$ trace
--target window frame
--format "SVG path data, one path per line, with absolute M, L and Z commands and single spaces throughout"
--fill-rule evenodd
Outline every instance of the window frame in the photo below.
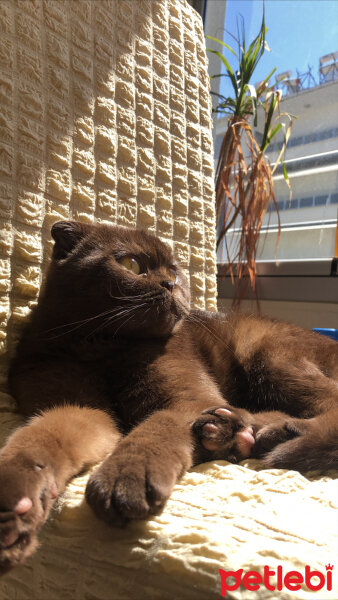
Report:
M 331 259 L 295 259 L 275 261 L 257 261 L 257 271 L 256 286 L 258 298 L 263 300 L 333 303 L 338 303 L 338 258 Z M 219 299 L 226 299 L 233 298 L 234 290 L 230 274 L 226 274 L 227 265 L 219 262 L 217 271 L 218 295 Z M 250 287 L 243 299 L 256 299 Z

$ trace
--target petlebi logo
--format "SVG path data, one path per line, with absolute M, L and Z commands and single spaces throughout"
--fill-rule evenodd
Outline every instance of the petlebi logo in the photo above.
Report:
M 219 569 L 221 580 L 221 596 L 226 597 L 227 592 L 237 590 L 241 585 L 246 589 L 252 591 L 256 591 L 263 587 L 270 591 L 281 591 L 285 589 L 292 591 L 296 591 L 301 589 L 301 584 L 305 584 L 308 590 L 316 592 L 325 589 L 331 592 L 332 588 L 332 572 L 335 565 L 326 564 L 326 573 L 324 574 L 317 570 L 312 570 L 310 566 L 306 565 L 303 573 L 295 570 L 284 572 L 283 567 L 279 564 L 276 569 L 271 568 L 267 565 L 264 566 L 263 574 L 253 570 L 244 573 L 242 568 L 235 571 L 227 571 Z

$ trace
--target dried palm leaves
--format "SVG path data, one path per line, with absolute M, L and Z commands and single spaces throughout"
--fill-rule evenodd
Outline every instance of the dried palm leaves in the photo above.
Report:
M 281 92 L 268 87 L 268 80 L 276 70 L 275 68 L 256 89 L 250 83 L 254 71 L 266 48 L 265 34 L 266 28 L 263 14 L 262 24 L 258 35 L 246 50 L 244 26 L 238 44 L 238 53 L 223 42 L 211 37 L 238 58 L 238 69 L 235 73 L 226 58 L 219 51 L 208 49 L 220 58 L 225 67 L 225 75 L 230 79 L 234 93 L 234 98 L 216 95 L 221 99 L 215 111 L 229 115 L 228 126 L 221 146 L 216 173 L 216 208 L 219 231 L 217 245 L 223 244 L 226 252 L 227 268 L 235 285 L 235 303 L 239 303 L 249 284 L 255 292 L 257 246 L 263 219 L 268 209 L 274 204 L 277 212 L 280 231 L 279 215 L 273 185 L 273 174 L 278 164 L 282 162 L 284 175 L 289 186 L 288 176 L 282 158 L 291 130 L 291 118 L 284 113 L 280 115 L 279 104 Z M 288 118 L 289 123 L 284 136 L 284 142 L 273 169 L 264 153 L 275 136 L 285 126 L 283 122 L 273 125 L 277 111 L 279 120 L 283 115 Z M 261 144 L 256 141 L 252 127 L 257 125 L 257 106 L 264 108 L 264 128 Z M 230 237 L 229 232 L 235 225 L 240 235 Z

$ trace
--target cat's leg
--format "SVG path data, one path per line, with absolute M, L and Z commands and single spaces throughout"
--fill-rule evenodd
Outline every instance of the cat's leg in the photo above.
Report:
M 338 383 L 337 379 L 327 374 L 325 368 L 306 358 L 292 361 L 286 368 L 275 360 L 271 373 L 271 380 L 280 392 L 274 400 L 276 404 L 293 414 L 279 423 L 268 423 L 260 430 L 255 448 L 263 460 L 266 466 L 270 467 L 294 469 L 304 471 L 315 469 L 338 468 Z M 336 350 L 336 344 L 332 350 Z
M 112 450 L 121 436 L 111 417 L 101 410 L 75 406 L 59 406 L 33 418 L 27 424 L 13 433 L 0 453 L 0 574 L 21 563 L 34 551 L 37 545 L 37 533 L 41 526 L 45 522 L 57 496 L 63 492 L 68 481 L 83 469 L 104 459 Z
M 317 470 L 338 469 L 338 407 L 310 419 L 293 419 L 289 418 L 286 422 L 286 426 L 289 431 L 294 430 L 295 434 L 290 436 L 289 440 L 279 444 L 269 451 L 264 454 L 264 464 L 268 467 L 293 469 L 305 472 L 311 470 Z M 263 428 L 261 432 L 264 442 L 264 437 L 268 432 Z
M 246 410 L 229 406 L 225 409 L 222 405 L 205 410 L 193 423 L 193 432 L 196 440 L 195 457 L 195 464 L 212 460 L 223 459 L 232 462 L 237 462 L 249 457 L 260 457 L 280 443 L 290 439 L 298 434 L 290 424 L 291 418 L 284 413 L 273 411 L 253 414 Z M 266 432 L 262 437 L 261 432 Z
M 294 418 L 284 413 L 273 411 L 253 414 L 241 409 L 216 407 L 206 411 L 200 415 L 193 425 L 193 431 L 196 437 L 197 443 L 195 452 L 196 462 L 203 462 L 216 459 L 224 459 L 235 462 L 250 457 L 262 459 L 265 467 L 294 469 L 304 471 L 315 469 L 338 468 L 338 408 L 309 419 Z
M 206 396 L 204 400 L 179 401 L 176 406 L 156 412 L 130 432 L 118 445 L 115 450 L 91 476 L 87 484 L 86 499 L 98 516 L 108 522 L 122 522 L 132 519 L 142 519 L 160 512 L 168 499 L 176 482 L 194 462 L 194 451 L 195 443 L 191 426 L 198 416 L 210 403 L 210 397 Z M 220 395 L 214 398 L 219 405 L 222 399 Z

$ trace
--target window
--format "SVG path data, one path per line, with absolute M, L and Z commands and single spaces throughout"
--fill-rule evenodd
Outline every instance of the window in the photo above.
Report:
M 276 254 L 277 258 L 287 260 L 332 258 L 334 252 L 338 197 L 338 131 L 337 124 L 338 74 L 338 45 L 335 29 L 337 21 L 337 5 L 330 0 L 305 0 L 298 2 L 291 0 L 265 0 L 265 17 L 268 30 L 267 43 L 272 52 L 266 52 L 260 62 L 254 83 L 261 81 L 276 65 L 278 73 L 288 73 L 287 79 L 279 82 L 273 77 L 270 83 L 282 88 L 283 96 L 280 109 L 297 117 L 293 122 L 292 134 L 286 152 L 285 161 L 292 188 L 292 200 L 285 182 L 281 165 L 275 170 L 274 187 L 281 221 L 282 231 Z M 254 0 L 227 0 L 224 25 L 222 25 L 220 8 L 223 2 L 209 2 L 218 12 L 215 18 L 215 29 L 206 33 L 222 39 L 236 50 L 236 43 L 231 35 L 237 36 L 237 19 L 242 14 L 248 43 L 252 40 L 259 29 L 262 15 L 262 3 Z M 262 260 L 273 260 L 275 256 L 275 246 L 277 234 L 277 217 L 275 206 L 271 205 L 270 209 L 264 219 L 262 241 L 258 256 Z M 226 117 L 215 118 L 215 160 L 218 156 L 226 124 Z M 231 93 L 226 77 L 211 80 L 220 93 L 226 96 Z M 284 142 L 280 136 L 269 149 L 268 156 L 273 164 Z M 215 68 L 220 69 L 220 61 L 212 59 L 211 74 L 217 74 Z M 259 126 L 255 128 L 257 141 L 261 143 L 262 133 Z M 225 54 L 231 65 L 232 54 Z M 238 228 L 238 223 L 234 223 L 234 232 Z
M 312 197 L 301 198 L 299 204 L 300 208 L 307 207 L 309 207 L 313 205 L 313 197 L 311 196 Z
M 328 198 L 326 195 L 315 196 L 315 203 L 314 201 L 315 206 L 321 206 L 326 205 Z
M 298 208 L 298 201 L 297 199 L 293 199 L 286 202 L 286 209 L 294 209 Z
M 312 134 L 305 135 L 303 139 L 303 143 L 305 144 L 310 143 L 317 141 L 318 135 L 317 133 L 310 133 Z

